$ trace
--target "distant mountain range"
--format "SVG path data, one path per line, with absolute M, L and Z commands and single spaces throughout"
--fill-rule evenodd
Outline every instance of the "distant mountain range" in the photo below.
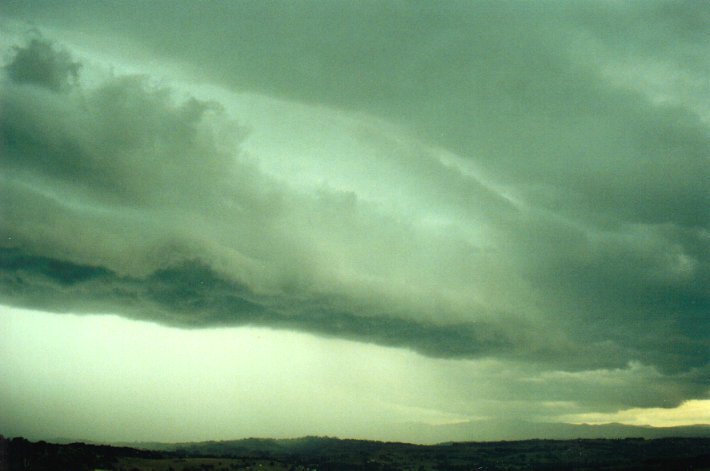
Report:
M 597 425 L 516 421 L 475 421 L 446 425 L 421 427 L 419 432 L 420 436 L 416 441 L 423 443 L 440 443 L 442 436 L 450 437 L 446 441 L 492 441 L 501 440 L 501 436 L 508 440 L 549 439 L 565 440 L 579 438 L 617 438 L 638 437 L 647 439 L 669 437 L 710 437 L 710 424 L 678 427 L 663 427 L 635 426 L 613 423 Z
M 432 425 L 417 423 L 400 423 L 385 441 L 428 444 L 475 441 L 527 440 L 536 439 L 559 440 L 605 438 L 613 439 L 634 437 L 648 439 L 672 437 L 687 437 L 710 438 L 710 425 L 700 425 L 673 427 L 634 426 L 616 423 L 611 423 L 598 425 L 515 421 L 489 421 L 464 422 L 444 425 Z M 37 437 L 55 443 L 105 443 L 117 446 L 127 446 L 148 449 L 164 450 L 173 449 L 178 446 L 195 444 L 199 442 L 181 443 L 149 442 L 138 441 L 130 442 L 101 442 L 85 439 L 62 437 Z M 230 441 L 244 442 L 255 439 L 251 438 Z M 367 440 L 365 437 L 344 437 Z

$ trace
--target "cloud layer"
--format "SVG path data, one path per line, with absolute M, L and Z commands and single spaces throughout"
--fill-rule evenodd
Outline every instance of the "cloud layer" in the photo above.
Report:
M 598 406 L 668 406 L 692 397 L 705 397 L 710 379 L 710 144 L 706 46 L 710 45 L 693 18 L 709 14 L 678 4 L 653 3 L 640 12 L 631 5 L 579 4 L 578 8 L 516 3 L 451 3 L 435 9 L 425 3 L 370 5 L 307 4 L 297 9 L 274 4 L 214 4 L 191 22 L 197 3 L 180 10 L 156 1 L 157 16 L 110 4 L 96 4 L 70 18 L 44 5 L 30 15 L 66 33 L 66 46 L 35 33 L 7 50 L 0 99 L 1 164 L 0 293 L 3 303 L 60 312 L 110 312 L 177 326 L 253 325 L 296 330 L 410 349 L 432 357 L 494 359 L 550 376 L 550 384 L 597 385 L 597 375 L 639 375 L 623 392 L 646 390 L 633 399 L 615 398 L 606 385 Z M 71 51 L 72 39 L 96 33 L 82 15 L 114 18 L 107 33 L 121 44 L 142 44 L 146 56 L 176 63 L 184 77 L 165 84 L 149 66 L 143 75 L 112 71 L 107 67 Z M 642 13 L 644 28 L 621 28 Z M 20 4 L 11 4 L 8 15 L 29 16 Z M 661 31 L 664 48 L 649 31 Z M 650 392 L 650 382 L 669 385 Z

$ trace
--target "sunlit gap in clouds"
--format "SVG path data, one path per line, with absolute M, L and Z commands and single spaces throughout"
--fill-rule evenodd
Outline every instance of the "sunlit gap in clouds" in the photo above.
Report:
M 596 424 L 619 423 L 628 425 L 662 427 L 688 426 L 702 424 L 710 424 L 710 400 L 689 400 L 674 408 L 637 408 L 627 409 L 612 413 L 586 413 L 568 416 L 563 418 L 571 423 L 582 424 Z

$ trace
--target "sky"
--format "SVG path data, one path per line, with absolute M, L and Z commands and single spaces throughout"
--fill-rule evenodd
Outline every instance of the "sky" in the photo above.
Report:
M 0 434 L 36 438 L 68 437 L 105 441 L 174 441 L 315 435 L 427 442 L 463 439 L 517 438 L 514 424 L 563 424 L 606 423 L 653 426 L 710 424 L 710 30 L 710 3 L 689 1 L 225 1 L 29 2 L 5 0 L 0 15 Z

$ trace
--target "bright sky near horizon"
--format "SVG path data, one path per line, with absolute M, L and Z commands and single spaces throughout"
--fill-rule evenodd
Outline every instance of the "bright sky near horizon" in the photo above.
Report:
M 6 1 L 0 11 L 0 395 L 0 433 L 41 438 L 181 441 L 266 436 L 322 435 L 427 442 L 461 439 L 522 438 L 510 429 L 517 423 L 611 423 L 663 426 L 710 424 L 710 54 L 710 6 L 700 2 L 513 1 L 381 2 L 30 2 Z

